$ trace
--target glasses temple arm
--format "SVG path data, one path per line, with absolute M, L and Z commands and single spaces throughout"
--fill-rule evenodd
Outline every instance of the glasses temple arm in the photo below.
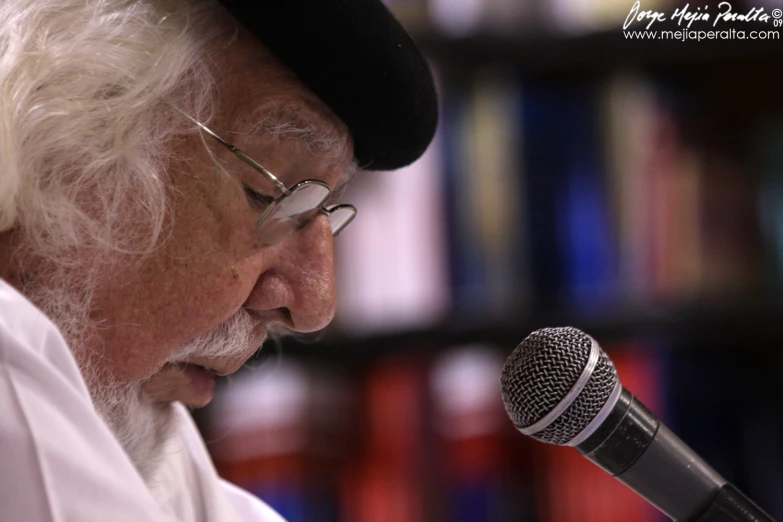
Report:
M 233 145 L 227 144 L 234 154 L 246 163 L 266 176 L 286 195 L 290 195 L 290 192 L 286 186 L 273 174 L 242 151 Z
M 273 174 L 246 154 L 240 149 L 226 141 L 211 130 L 202 123 L 197 120 L 177 107 L 171 106 L 188 119 L 200 127 L 203 131 L 226 147 L 239 158 L 259 172 L 263 174 L 279 188 L 286 195 L 291 194 L 286 186 Z

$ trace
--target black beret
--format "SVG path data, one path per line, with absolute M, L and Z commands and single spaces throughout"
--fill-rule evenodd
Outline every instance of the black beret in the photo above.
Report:
M 343 120 L 352 133 L 355 146 L 355 156 L 361 167 L 371 170 L 387 170 L 401 167 L 414 161 L 425 151 L 434 134 L 438 119 L 437 102 L 432 75 L 425 60 L 408 34 L 380 0 L 279 0 L 275 2 L 244 0 L 219 0 L 229 13 L 258 38 Z

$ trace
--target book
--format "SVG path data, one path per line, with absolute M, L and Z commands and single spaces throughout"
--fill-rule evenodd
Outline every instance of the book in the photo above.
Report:
M 431 422 L 435 441 L 434 445 L 435 463 L 440 471 L 441 511 L 439 519 L 460 522 L 494 522 L 534 520 L 532 508 L 533 488 L 531 484 L 535 479 L 529 462 L 530 440 L 515 431 L 506 414 L 499 391 L 498 378 L 502 370 L 504 359 L 498 347 L 483 345 L 465 345 L 446 349 L 434 359 L 430 371 L 430 392 L 432 404 Z
M 408 166 L 393 172 L 359 173 L 343 198 L 356 206 L 357 216 L 348 228 L 334 242 L 337 292 L 339 297 L 334 327 L 355 335 L 360 335 L 414 328 L 423 328 L 439 322 L 451 307 L 451 296 L 447 244 L 444 219 L 444 195 L 442 189 L 441 140 L 440 131 L 429 148 L 420 159 Z
M 600 132 L 600 113 L 596 93 L 584 86 L 527 82 L 524 86 L 522 116 L 526 150 L 525 156 L 526 192 L 530 194 L 527 217 L 530 234 L 531 279 L 535 282 L 535 300 L 544 310 L 553 308 L 590 310 L 616 300 L 618 285 L 616 243 L 610 209 L 610 193 L 598 136 Z
M 339 466 L 350 446 L 353 392 L 341 372 L 321 366 L 317 367 L 291 361 L 280 363 L 269 363 L 254 371 L 245 371 L 235 376 L 230 386 L 220 388 L 207 412 L 209 429 L 205 434 L 205 441 L 220 475 L 261 498 L 291 522 L 338 522 L 339 518 L 339 495 L 332 471 Z
M 428 412 L 426 386 L 426 363 L 417 357 L 391 356 L 377 362 L 363 376 L 359 395 L 363 398 L 360 415 L 363 438 L 361 445 L 355 448 L 354 458 L 341 471 L 338 477 L 340 489 L 341 522 L 355 522 L 370 520 L 381 522 L 422 522 L 427 519 L 429 488 L 428 472 L 431 468 L 427 459 L 425 420 Z

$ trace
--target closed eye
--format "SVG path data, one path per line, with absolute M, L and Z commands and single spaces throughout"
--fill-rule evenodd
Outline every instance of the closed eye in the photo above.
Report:
M 243 184 L 244 191 L 248 199 L 252 205 L 258 208 L 262 208 L 267 206 L 274 202 L 275 198 L 261 193 L 251 188 L 250 186 Z

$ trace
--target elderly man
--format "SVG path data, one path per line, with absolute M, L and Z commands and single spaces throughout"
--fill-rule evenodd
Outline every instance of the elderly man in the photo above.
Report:
M 182 0 L 2 0 L 0 8 L 0 392 L 0 521 L 49 521 L 280 520 L 264 503 L 218 478 L 186 408 L 204 406 L 212 397 L 215 377 L 235 372 L 273 331 L 315 331 L 329 324 L 335 309 L 332 239 L 354 218 L 355 208 L 338 203 L 340 190 L 356 169 L 394 169 L 417 159 L 432 138 L 437 118 L 434 90 L 427 66 L 409 37 L 378 0 L 287 0 L 265 8 L 262 2 Z

